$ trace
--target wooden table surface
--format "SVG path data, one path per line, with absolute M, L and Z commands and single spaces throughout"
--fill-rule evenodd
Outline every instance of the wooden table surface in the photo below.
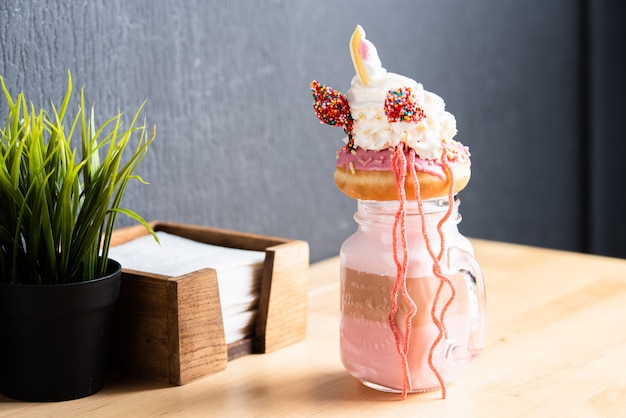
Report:
M 363 386 L 345 372 L 339 359 L 338 324 L 339 297 L 338 258 L 312 264 L 310 271 L 309 316 L 306 341 L 270 354 L 246 356 L 230 362 L 226 371 L 177 387 L 116 375 L 110 377 L 102 391 L 88 398 L 58 403 L 23 403 L 0 397 L 0 416 L 55 416 L 134 417 L 175 416 L 240 417 L 340 416 L 509 417 L 520 416 L 597 417 L 626 416 L 626 260 L 621 260 L 494 242 L 475 240 L 476 256 L 484 271 L 488 297 L 488 334 L 485 350 L 448 388 L 448 398 L 442 401 L 440 391 L 411 395 L 403 401 L 399 395 L 378 392 Z

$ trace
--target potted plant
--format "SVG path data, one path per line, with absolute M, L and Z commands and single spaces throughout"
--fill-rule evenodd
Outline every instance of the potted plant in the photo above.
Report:
M 118 213 L 130 216 L 154 233 L 142 217 L 120 205 L 128 181 L 142 179 L 134 173 L 154 138 L 139 121 L 140 107 L 125 127 L 121 112 L 97 126 L 93 110 L 86 107 L 83 89 L 74 117 L 67 116 L 72 100 L 72 79 L 69 71 L 67 89 L 60 107 L 51 106 L 51 112 L 35 108 L 21 92 L 13 99 L 0 76 L 0 82 L 8 106 L 6 124 L 0 127 L 0 392 L 12 398 L 34 401 L 68 400 L 87 396 L 98 391 L 103 385 L 112 307 L 119 294 L 121 269 L 118 263 L 108 258 L 111 237 Z

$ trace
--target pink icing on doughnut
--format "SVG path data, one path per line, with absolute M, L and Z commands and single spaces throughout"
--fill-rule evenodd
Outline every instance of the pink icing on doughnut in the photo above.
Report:
M 342 168 L 350 169 L 351 165 L 355 170 L 370 171 L 392 171 L 392 157 L 394 152 L 393 148 L 379 151 L 369 150 L 365 150 L 359 147 L 353 150 L 342 147 L 337 153 L 337 159 L 336 166 Z M 416 171 L 429 173 L 438 177 L 443 180 L 446 180 L 446 174 L 442 163 L 434 160 L 427 160 L 416 157 L 414 163 Z M 404 151 L 407 156 L 409 151 Z

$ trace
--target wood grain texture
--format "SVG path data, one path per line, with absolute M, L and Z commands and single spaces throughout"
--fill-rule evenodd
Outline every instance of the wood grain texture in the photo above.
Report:
M 220 303 L 217 273 L 212 269 L 202 269 L 167 281 L 168 302 L 167 306 L 168 324 L 170 384 L 183 385 L 193 380 L 225 369 L 227 364 L 227 351 Z
M 124 270 L 121 284 L 120 297 L 114 311 L 112 354 L 112 360 L 113 368 L 132 375 L 165 382 L 169 382 L 170 378 L 169 369 L 169 340 L 168 331 L 169 323 L 167 305 L 168 301 L 167 290 L 167 282 L 170 278 L 165 276 L 149 275 L 139 272 Z
M 474 240 L 476 255 L 485 276 L 488 298 L 488 330 L 485 350 L 448 388 L 448 399 L 442 400 L 439 392 L 411 395 L 403 402 L 398 395 L 383 393 L 366 388 L 346 373 L 339 358 L 339 274 L 337 257 L 313 264 L 310 269 L 307 337 L 305 341 L 272 353 L 242 357 L 229 363 L 227 370 L 195 381 L 185 386 L 166 388 L 161 384 L 114 374 L 99 394 L 76 401 L 48 404 L 14 402 L 0 397 L 0 416 L 39 416 L 60 417 L 85 414 L 96 417 L 173 415 L 185 417 L 208 416 L 276 417 L 307 416 L 341 417 L 353 416 L 520 417 L 618 417 L 626 410 L 626 333 L 622 324 L 626 314 L 626 260 L 607 258 L 494 242 Z
M 307 291 L 309 255 L 309 248 L 307 243 L 301 240 L 266 248 L 266 259 L 261 287 L 255 342 L 255 351 L 263 353 L 275 351 L 304 339 L 306 331 Z
M 255 352 L 260 353 L 277 350 L 305 339 L 307 312 L 307 286 L 309 259 L 309 247 L 307 242 L 178 223 L 154 221 L 149 223 L 155 231 L 162 231 L 202 243 L 266 252 L 260 287 L 258 310 L 255 320 L 255 333 L 251 337 L 226 345 L 216 270 L 209 268 L 174 277 L 123 269 L 122 284 L 124 290 L 116 314 L 114 331 L 114 368 L 133 375 L 176 385 L 184 385 L 198 378 L 226 369 L 227 361 Z M 117 229 L 112 236 L 112 245 L 118 245 L 149 233 L 140 225 Z
M 227 357 L 218 291 L 217 276 L 213 269 L 205 269 L 175 278 L 124 269 L 119 302 L 116 307 L 113 327 L 112 362 L 113 369 L 132 375 L 176 385 L 185 384 L 199 377 L 214 373 L 226 368 Z

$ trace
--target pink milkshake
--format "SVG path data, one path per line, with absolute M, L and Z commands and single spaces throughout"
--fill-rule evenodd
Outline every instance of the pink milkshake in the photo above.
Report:
M 404 398 L 409 393 L 440 389 L 446 398 L 446 386 L 483 348 L 485 327 L 485 290 L 479 266 L 474 259 L 472 245 L 458 231 L 459 216 L 457 195 L 468 183 L 472 172 L 469 149 L 453 138 L 457 133 L 455 116 L 445 110 L 445 101 L 410 78 L 389 72 L 383 67 L 375 47 L 365 36 L 365 31 L 358 25 L 350 40 L 350 52 L 356 73 L 345 95 L 317 81 L 311 83 L 315 114 L 322 123 L 343 128 L 346 134 L 344 145 L 338 150 L 334 177 L 337 187 L 348 196 L 358 201 L 357 230 L 341 247 L 341 358 L 347 371 L 366 385 L 384 391 L 401 392 Z
M 404 370 L 390 326 L 391 296 L 396 277 L 391 234 L 397 202 L 360 202 L 355 218 L 359 224 L 357 232 L 345 241 L 341 250 L 341 299 L 340 338 L 342 363 L 350 373 L 365 384 L 380 390 L 403 392 Z M 473 251 L 471 244 L 458 232 L 457 224 L 460 219 L 457 200 L 452 217 L 442 226 L 447 240 L 442 262 L 453 287 L 444 284 L 435 311 L 435 317 L 440 319 L 443 308 L 454 292 L 454 297 L 445 314 L 444 323 L 447 333 L 433 350 L 432 363 L 445 383 L 452 381 L 471 359 L 480 353 L 484 342 L 484 287 L 479 269 L 472 257 Z M 417 309 L 412 319 L 407 358 L 412 392 L 428 391 L 440 388 L 440 382 L 429 364 L 428 357 L 440 331 L 433 321 L 432 311 L 440 280 L 432 274 L 433 261 L 428 253 L 422 233 L 421 223 L 416 204 L 407 207 L 407 235 L 409 258 L 406 282 L 407 290 Z M 431 245 L 439 249 L 441 243 L 436 226 L 447 208 L 445 201 L 425 201 L 423 207 L 426 232 L 432 238 Z M 409 305 L 399 296 L 395 320 L 402 340 L 406 337 L 405 319 L 409 311 Z

